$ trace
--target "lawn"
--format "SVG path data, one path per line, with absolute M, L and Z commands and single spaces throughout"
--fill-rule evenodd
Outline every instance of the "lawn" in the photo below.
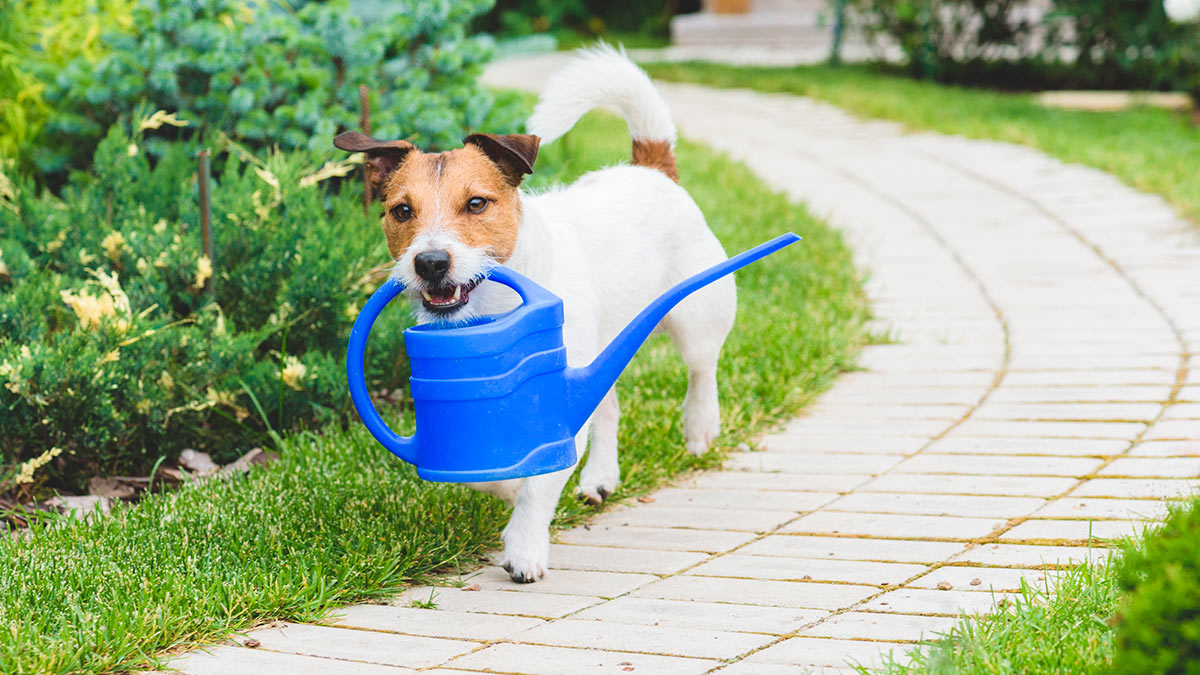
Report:
M 288 435 L 278 447 L 282 460 L 239 478 L 147 497 L 139 504 L 87 522 L 64 521 L 35 528 L 30 536 L 0 538 L 0 627 L 0 673 L 94 673 L 154 667 L 167 652 L 209 642 L 271 620 L 313 621 L 345 603 L 389 595 L 435 574 L 475 568 L 497 541 L 507 510 L 500 502 L 458 486 L 420 482 L 408 467 L 379 447 L 359 425 Z M 849 252 L 838 234 L 761 183 L 745 168 L 697 144 L 684 141 L 678 151 L 682 182 L 696 197 L 727 250 L 734 253 L 789 229 L 803 235 L 805 241 L 738 274 L 741 312 L 720 364 L 725 432 L 709 455 L 693 459 L 682 447 L 679 413 L 686 383 L 684 365 L 664 337 L 649 341 L 622 379 L 622 498 L 638 494 L 681 472 L 717 466 L 723 454 L 795 412 L 849 366 L 862 337 L 867 305 Z M 592 114 L 563 141 L 545 148 L 531 185 L 541 186 L 628 158 L 628 142 L 623 121 Z M 574 500 L 567 488 L 557 524 L 575 523 L 595 510 Z M 391 422 L 410 432 L 411 416 L 394 410 Z
M 1186 114 L 1140 107 L 1119 112 L 1085 112 L 1047 108 L 1039 105 L 1031 94 L 1007 93 L 940 85 L 887 74 L 865 66 L 804 66 L 791 68 L 741 67 L 695 63 L 655 63 L 643 65 L 654 77 L 665 80 L 696 82 L 719 87 L 739 87 L 803 95 L 829 102 L 862 116 L 898 121 L 911 128 L 1016 143 L 1034 147 L 1067 162 L 1080 163 L 1109 172 L 1136 188 L 1162 195 L 1195 222 L 1200 219 L 1200 132 Z

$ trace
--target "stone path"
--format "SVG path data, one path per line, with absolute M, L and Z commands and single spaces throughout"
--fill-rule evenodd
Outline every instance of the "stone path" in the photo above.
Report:
M 412 669 L 428 672 L 789 674 L 805 670 L 831 674 L 950 627 L 959 613 L 985 610 L 1022 580 L 1044 581 L 1048 567 L 1106 555 L 1086 540 L 1131 533 L 1164 512 L 1164 498 L 1192 490 L 1200 473 L 1200 355 L 1200 275 L 1200 236 L 1160 199 L 1133 191 L 1105 174 L 1054 160 L 1026 148 L 922 133 L 908 135 L 892 124 L 859 120 L 826 105 L 799 98 L 675 85 L 663 87 L 684 134 L 730 152 L 780 189 L 826 216 L 850 235 L 866 269 L 879 326 L 896 340 L 863 352 L 864 371 L 846 375 L 803 417 L 718 471 L 663 488 L 652 503 L 620 508 L 557 537 L 547 580 L 517 586 L 495 567 L 467 580 L 468 588 L 417 588 L 389 605 L 348 607 L 331 627 L 290 625 L 254 632 L 259 649 L 226 646 L 191 655 L 175 664 L 187 673 L 394 673 Z M 538 66 L 524 61 L 492 70 L 493 82 L 536 83 Z M 437 610 L 412 607 L 432 594 Z

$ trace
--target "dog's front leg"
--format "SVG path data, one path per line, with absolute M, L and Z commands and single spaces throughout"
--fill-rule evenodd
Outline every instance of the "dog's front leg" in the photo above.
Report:
M 519 583 L 530 583 L 538 580 L 545 574 L 548 568 L 550 537 L 550 528 L 562 490 L 574 471 L 573 467 L 553 473 L 525 478 L 517 498 L 512 515 L 502 534 L 505 549 L 499 563 L 510 575 L 513 580 Z M 588 435 L 588 424 L 576 436 L 577 449 L 582 449 Z M 577 450 L 577 457 L 582 453 Z

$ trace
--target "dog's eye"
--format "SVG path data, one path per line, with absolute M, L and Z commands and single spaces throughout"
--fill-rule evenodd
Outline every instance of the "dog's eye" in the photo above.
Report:
M 483 212 L 486 208 L 489 202 L 488 199 L 480 197 L 472 197 L 467 203 L 467 209 L 470 213 L 477 214 Z
M 391 211 L 392 216 L 397 220 L 401 222 L 407 221 L 411 219 L 413 215 L 413 210 L 408 204 L 402 203 L 393 208 Z

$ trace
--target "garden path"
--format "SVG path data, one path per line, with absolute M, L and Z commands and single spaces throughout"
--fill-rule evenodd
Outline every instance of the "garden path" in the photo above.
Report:
M 768 675 L 801 672 L 842 673 L 849 662 L 876 663 L 881 654 L 951 627 L 959 613 L 985 610 L 1024 580 L 1043 581 L 1049 566 L 1106 555 L 1087 538 L 1126 535 L 1163 514 L 1167 497 L 1192 490 L 1200 473 L 1200 235 L 1165 203 L 1092 169 L 1071 166 L 1024 147 L 903 130 L 894 124 L 858 119 L 831 106 L 796 97 L 666 84 L 663 88 L 683 134 L 731 153 L 776 186 L 845 230 L 866 269 L 879 329 L 890 331 L 895 343 L 865 348 L 861 371 L 846 375 L 803 416 L 761 442 L 762 451 L 734 456 L 726 470 L 693 477 L 657 491 L 654 502 L 617 508 L 557 537 L 549 577 L 533 585 L 515 585 L 496 567 L 469 580 L 480 589 L 418 588 L 390 604 L 348 607 L 331 626 L 288 625 L 254 632 L 259 649 L 224 646 L 176 662 L 187 673 L 393 673 L 413 669 L 434 673 L 720 673 Z M 535 88 L 555 56 L 498 64 L 488 75 L 495 84 Z M 436 611 L 411 607 L 434 592 Z

